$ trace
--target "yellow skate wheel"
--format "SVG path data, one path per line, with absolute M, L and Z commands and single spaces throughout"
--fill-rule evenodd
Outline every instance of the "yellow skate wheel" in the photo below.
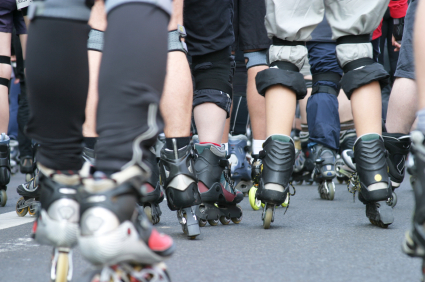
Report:
M 63 252 L 59 252 L 59 255 L 56 267 L 56 278 L 55 282 L 67 282 L 67 279 L 69 267 L 69 260 L 68 253 Z
M 18 201 L 16 205 L 16 212 L 19 217 L 23 217 L 27 214 L 28 210 L 28 207 L 21 207 L 25 204 L 25 200 L 22 196 Z
M 206 226 L 207 222 L 206 220 L 201 219 L 200 218 L 198 222 L 200 227 L 202 227 Z
M 152 215 L 152 211 L 151 207 L 147 205 L 147 206 L 144 207 L 144 211 L 148 219 L 152 224 L 153 222 Z
M 251 206 L 253 210 L 259 210 L 261 205 L 261 201 L 257 200 L 256 198 L 256 194 L 257 188 L 253 186 L 249 191 L 249 201 Z
M 6 205 L 7 199 L 7 194 L 5 190 L 0 190 L 0 206 L 3 207 Z
M 213 220 L 208 220 L 208 223 L 212 226 L 217 226 L 219 222 L 219 220 L 217 219 Z
M 266 210 L 265 209 L 265 213 L 263 221 L 263 228 L 265 229 L 269 229 L 270 227 L 273 215 L 273 210 L 271 206 L 268 206 Z

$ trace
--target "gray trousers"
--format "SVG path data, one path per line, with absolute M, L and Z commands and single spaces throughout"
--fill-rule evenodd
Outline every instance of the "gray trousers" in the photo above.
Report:
M 349 1 L 345 0 L 266 0 L 266 10 L 265 24 L 269 38 L 276 37 L 283 40 L 294 41 L 307 41 L 311 39 L 311 33 L 314 29 L 322 20 L 325 13 L 332 30 L 332 38 L 335 40 L 342 36 L 368 34 L 372 33 L 378 26 L 388 6 L 389 0 L 353 0 Z M 305 46 L 279 46 L 271 45 L 269 52 L 269 59 L 270 63 L 277 61 L 287 61 L 294 64 L 301 70 L 307 57 L 307 50 Z M 358 44 L 340 44 L 336 48 L 338 62 L 342 68 L 350 62 L 360 58 L 373 57 L 373 49 L 371 43 L 362 43 Z

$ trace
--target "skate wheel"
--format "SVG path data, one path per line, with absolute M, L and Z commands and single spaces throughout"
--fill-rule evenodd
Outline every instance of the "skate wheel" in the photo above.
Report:
M 16 212 L 19 217 L 24 217 L 27 213 L 28 211 L 28 207 L 21 207 L 25 205 L 25 200 L 22 196 L 18 201 L 16 205 Z
M 395 192 L 392 192 L 392 194 L 391 198 L 389 198 L 387 202 L 386 202 L 389 207 L 390 205 L 393 209 L 396 205 L 397 203 L 397 196 Z
M 273 216 L 273 210 L 271 206 L 267 206 L 265 210 L 265 214 L 263 220 L 263 228 L 265 229 L 269 229 L 270 227 Z
M 334 200 L 335 190 L 335 185 L 332 181 L 328 181 L 326 182 L 328 190 L 328 195 L 327 195 L 328 200 Z
M 212 226 L 217 226 L 219 222 L 219 220 L 217 219 L 213 220 L 208 220 L 208 223 Z
M 56 277 L 55 282 L 67 282 L 67 279 L 69 267 L 69 260 L 68 253 L 63 252 L 59 252 L 59 255 L 56 267 Z
M 151 207 L 147 205 L 147 206 L 144 207 L 144 211 L 149 221 L 153 224 L 156 224 L 154 223 L 153 222 L 152 215 L 152 211 Z
M 244 193 L 248 193 L 248 190 L 249 192 L 251 185 L 252 187 L 252 182 L 250 181 L 242 181 L 244 180 L 240 181 L 236 186 L 235 189 L 240 191 Z
M 200 227 L 202 227 L 206 226 L 207 222 L 207 220 L 199 219 L 198 222 Z
M 257 200 L 256 195 L 257 188 L 253 186 L 249 191 L 249 201 L 251 206 L 253 210 L 259 210 L 261 205 L 261 201 Z
M 5 190 L 0 190 L 0 206 L 3 207 L 6 205 L 7 199 L 7 194 Z
M 376 221 L 371 219 L 369 219 L 371 223 L 372 224 L 379 227 L 386 229 L 391 224 L 384 224 L 384 223 L 380 221 Z
M 221 216 L 219 220 L 220 220 L 220 222 L 224 225 L 228 225 L 231 221 L 230 219 L 224 216 Z

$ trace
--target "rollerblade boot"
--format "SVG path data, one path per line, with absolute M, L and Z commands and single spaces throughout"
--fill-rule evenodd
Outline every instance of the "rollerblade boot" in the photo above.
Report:
M 305 181 L 309 185 L 313 184 L 314 181 L 312 177 L 315 165 L 315 161 L 313 152 L 312 152 L 311 148 L 308 148 L 308 142 L 309 136 L 308 132 L 300 132 L 301 149 L 296 151 L 295 156 L 295 160 L 294 169 L 290 180 L 300 185 Z
M 36 214 L 40 201 L 41 190 L 39 187 L 39 174 L 37 173 L 31 180 L 18 186 L 17 193 L 22 197 L 18 201 L 16 205 L 16 212 L 18 216 L 22 217 L 29 213 L 32 217 Z
M 409 151 L 411 144 L 410 137 L 409 135 L 393 133 L 383 133 L 384 145 L 388 152 L 387 161 L 389 168 L 389 174 L 391 181 L 392 191 L 392 196 L 390 200 L 390 204 L 393 208 L 397 202 L 397 196 L 394 190 L 399 187 L 404 178 L 405 172 L 405 165 L 406 157 Z
M 412 257 L 420 257 L 425 258 L 425 176 L 423 172 L 425 169 L 425 157 L 424 134 L 419 131 L 413 131 L 410 136 L 412 143 L 409 158 L 407 165 L 409 173 L 416 178 L 413 188 L 415 199 L 415 203 L 411 230 L 407 232 L 404 240 L 402 244 L 402 248 L 403 252 Z
M 76 245 L 77 241 L 79 214 L 79 204 L 77 200 L 77 191 L 80 186 L 81 181 L 78 173 L 69 172 L 55 171 L 38 164 L 40 172 L 39 174 L 40 198 L 40 206 L 37 210 L 36 219 L 33 226 L 32 233 L 33 238 L 40 244 L 54 246 L 51 270 L 51 281 L 71 281 L 73 269 L 72 262 L 72 247 Z
M 142 206 L 147 217 L 152 224 L 156 224 L 160 222 L 160 217 L 162 214 L 159 204 L 163 201 L 164 197 L 159 182 L 159 170 L 156 158 L 156 156 L 153 152 L 149 151 L 147 160 L 151 170 L 151 175 L 144 185 L 146 190 L 144 195 L 142 196 L 140 204 Z
M 229 161 L 231 164 L 231 171 L 232 179 L 235 183 L 235 189 L 247 194 L 252 185 L 251 176 L 252 171 L 250 162 L 247 158 L 247 144 L 248 140 L 245 135 L 238 135 L 236 136 L 229 136 L 228 144 L 229 146 L 229 153 L 230 157 Z
M 201 195 L 202 203 L 196 207 L 196 215 L 199 221 L 200 227 L 205 226 L 207 222 L 213 226 L 217 225 L 219 221 L 224 225 L 229 224 L 231 220 L 237 225 L 242 219 L 242 208 L 236 204 L 243 200 L 243 193 L 234 189 L 233 182 L 230 178 L 230 167 L 227 159 L 225 150 L 221 147 L 210 144 L 195 144 L 195 148 L 198 154 L 195 163 L 195 169 L 198 179 L 198 185 Z
M 345 164 L 342 155 L 345 150 L 353 150 L 354 144 L 357 138 L 357 137 L 355 129 L 349 129 L 347 130 L 341 130 L 340 135 L 340 141 L 339 154 L 337 155 L 336 164 L 336 177 L 337 179 L 340 184 L 345 183 L 343 182 L 349 183 L 349 179 L 350 177 L 345 174 L 339 172 L 338 167 L 343 167 Z
M 7 189 L 7 185 L 10 181 L 10 175 L 11 171 L 10 164 L 10 146 L 9 148 L 10 139 L 5 133 L 1 133 L 0 138 L 0 207 L 4 207 L 6 205 L 7 199 L 7 195 L 6 191 Z
M 386 204 L 388 200 L 392 195 L 391 183 L 388 174 L 388 166 L 386 158 L 386 153 L 382 137 L 377 134 L 367 134 L 358 138 L 354 146 L 354 157 L 356 164 L 356 168 L 358 176 L 359 196 L 359 200 L 366 204 L 366 215 L 372 224 L 385 228 L 393 222 L 394 218 L 392 212 L 392 208 Z
M 163 270 L 155 266 L 160 263 L 174 252 L 174 245 L 172 239 L 168 236 L 160 233 L 154 229 L 144 213 L 142 207 L 137 205 L 138 199 L 143 193 L 142 185 L 144 172 L 138 166 L 132 165 L 121 171 L 113 174 L 109 177 L 101 172 L 96 172 L 90 177 L 83 179 L 84 187 L 81 191 L 80 227 L 81 231 L 78 240 L 82 255 L 91 263 L 103 269 L 97 275 L 101 281 L 143 281 L 153 281 L 145 275 L 150 273 L 160 281 L 169 281 Z M 96 281 L 94 276 L 91 281 Z
M 289 182 L 293 169 L 295 157 L 295 149 L 293 140 L 289 136 L 281 135 L 271 135 L 265 142 L 263 146 L 263 151 L 260 152 L 260 157 L 262 160 L 262 175 L 256 195 L 257 199 L 264 203 L 264 207 L 262 217 L 264 229 L 269 229 L 271 224 L 274 220 L 274 211 L 276 205 L 281 205 L 286 199 L 289 193 Z
M 173 138 L 173 150 L 168 150 L 165 146 L 161 149 L 160 170 L 160 177 L 161 185 L 164 187 L 167 199 L 167 204 L 171 211 L 177 211 L 177 217 L 182 227 L 184 233 L 191 239 L 193 239 L 200 234 L 199 223 L 197 218 L 195 215 L 195 205 L 199 205 L 201 202 L 201 197 L 198 188 L 194 165 L 194 153 L 191 144 L 178 150 L 176 140 Z
M 314 156 L 315 162 L 315 167 L 313 173 L 313 179 L 317 182 L 319 182 L 318 190 L 319 194 L 322 199 L 333 200 L 335 192 L 335 184 L 332 182 L 336 175 L 335 166 L 336 158 L 336 154 L 333 150 L 326 147 L 321 144 L 317 144 L 312 147 L 312 151 Z

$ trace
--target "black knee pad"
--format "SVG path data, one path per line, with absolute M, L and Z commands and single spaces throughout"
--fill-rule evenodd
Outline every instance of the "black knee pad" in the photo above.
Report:
M 0 64 L 6 64 L 11 65 L 11 61 L 9 56 L 0 56 Z M 10 80 L 5 78 L 0 77 L 0 85 L 5 85 L 3 86 L 9 87 Z
M 271 64 L 269 69 L 264 70 L 259 72 L 256 76 L 256 84 L 258 92 L 264 97 L 268 88 L 275 85 L 281 85 L 290 89 L 296 93 L 297 99 L 302 99 L 306 96 L 307 92 L 306 84 L 303 76 L 299 71 L 298 67 L 293 64 L 289 62 L 283 61 L 276 61 Z
M 349 99 L 350 99 L 353 92 L 357 89 L 374 81 L 378 81 L 382 88 L 388 84 L 389 75 L 381 64 L 377 63 L 371 58 L 365 57 L 352 61 L 348 63 L 343 67 L 344 75 L 341 80 L 341 84 L 344 91 Z M 363 34 L 361 35 L 354 35 L 344 36 L 337 39 L 337 45 L 342 44 L 355 44 L 370 43 L 370 34 Z
M 195 90 L 210 89 L 218 90 L 227 93 L 231 98 L 232 94 L 232 84 L 235 67 L 236 67 L 234 58 L 231 54 L 231 47 L 226 47 L 224 49 L 204 55 L 192 57 L 192 71 L 195 83 Z
M 340 83 L 341 77 L 338 73 L 330 72 L 324 72 L 326 73 L 321 73 L 313 74 L 312 91 L 311 95 L 313 95 L 317 93 L 327 93 L 335 96 L 338 97 L 340 89 Z M 330 82 L 335 85 L 336 85 L 336 88 L 329 85 L 321 84 L 317 84 L 320 82 Z
M 206 103 L 213 103 L 217 105 L 219 107 L 226 111 L 227 115 L 227 118 L 229 118 L 230 114 L 231 103 L 232 99 L 231 99 L 230 95 L 222 91 L 214 89 L 199 89 L 201 90 L 196 90 L 194 91 L 193 100 L 193 108 L 201 104 Z

